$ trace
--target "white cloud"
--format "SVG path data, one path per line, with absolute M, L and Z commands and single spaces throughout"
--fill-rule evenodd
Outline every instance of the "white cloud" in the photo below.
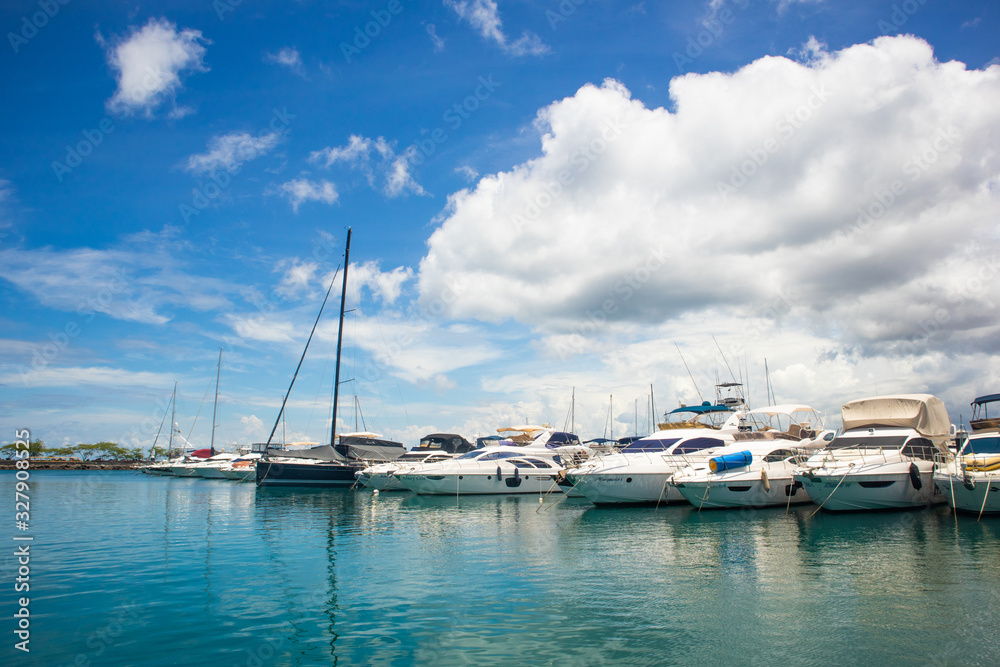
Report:
M 237 291 L 233 285 L 212 277 L 193 275 L 188 267 L 169 254 L 175 244 L 175 230 L 168 228 L 159 233 L 146 232 L 134 235 L 115 247 L 106 249 L 78 248 L 62 250 L 47 247 L 29 250 L 18 248 L 0 249 L 0 276 L 35 298 L 45 306 L 72 314 L 73 321 L 91 322 L 98 312 L 115 319 L 150 324 L 164 324 L 172 319 L 171 309 L 179 307 L 202 311 L 228 307 L 230 295 Z
M 266 154 L 280 143 L 283 135 L 279 132 L 273 132 L 256 136 L 243 132 L 236 132 L 214 137 L 210 142 L 206 153 L 193 155 L 188 158 L 187 170 L 197 174 L 209 173 L 222 169 L 233 172 L 246 162 Z
M 337 147 L 329 147 L 312 152 L 309 157 L 309 162 L 327 167 L 340 163 L 345 163 L 353 170 L 363 172 L 370 186 L 376 187 L 376 179 L 382 181 L 381 190 L 386 196 L 393 198 L 409 192 L 419 195 L 427 195 L 426 191 L 414 178 L 410 170 L 411 166 L 408 152 L 398 156 L 395 152 L 394 145 L 381 136 L 373 139 L 351 134 L 346 145 Z M 378 161 L 373 160 L 377 155 Z
M 435 52 L 439 52 L 443 51 L 445 47 L 445 43 L 443 39 L 439 37 L 436 31 L 436 25 L 429 23 L 425 25 L 425 29 L 431 39 Z
M 107 107 L 110 112 L 123 115 L 141 112 L 150 118 L 155 108 L 168 101 L 172 102 L 181 85 L 181 73 L 209 70 L 202 62 L 206 51 L 204 44 L 211 43 L 202 37 L 201 31 L 190 29 L 178 31 L 176 25 L 164 19 L 151 18 L 143 28 L 133 28 L 127 37 L 108 43 L 98 34 L 98 43 L 105 49 L 109 65 L 115 72 L 118 87 L 113 97 L 108 100 Z M 190 109 L 174 107 L 169 113 L 173 117 L 188 114 Z
M 338 193 L 334 184 L 328 180 L 314 181 L 302 177 L 283 183 L 280 187 L 280 191 L 292 204 L 293 211 L 297 213 L 299 205 L 308 201 L 316 201 L 330 205 L 336 202 L 338 198 Z
M 470 25 L 484 38 L 495 43 L 507 53 L 517 56 L 530 55 L 542 55 L 548 53 L 549 49 L 536 34 L 526 31 L 518 39 L 511 41 L 503 31 L 502 24 L 497 5 L 494 0 L 444 0 L 444 5 L 454 11 L 459 17 Z
M 264 58 L 265 62 L 277 64 L 288 68 L 300 76 L 304 76 L 304 67 L 299 51 L 294 47 L 284 47 L 276 53 L 265 53 Z
M 41 368 L 34 368 L 27 372 L 0 375 L 0 384 L 13 386 L 20 385 L 31 387 L 62 387 L 99 386 L 107 390 L 123 387 L 159 387 L 166 386 L 172 381 L 172 377 L 162 374 L 141 371 L 137 372 L 118 368 L 100 367 L 57 367 L 48 366 Z
M 639 340 L 660 335 L 654 328 L 715 311 L 719 325 L 734 333 L 772 322 L 771 312 L 818 336 L 830 350 L 858 349 L 863 355 L 923 353 L 924 348 L 982 350 L 1000 339 L 996 308 L 984 294 L 1000 285 L 996 224 L 1000 139 L 993 130 L 1000 121 L 1000 66 L 981 71 L 936 61 L 928 44 L 914 37 L 892 37 L 829 54 L 811 42 L 809 63 L 767 56 L 733 73 L 691 74 L 673 79 L 670 89 L 675 111 L 644 107 L 618 82 L 587 86 L 538 112 L 542 155 L 454 194 L 421 262 L 418 283 L 424 302 L 456 283 L 463 292 L 445 305 L 446 316 L 493 321 L 515 320 L 541 332 L 585 345 L 610 331 Z
M 360 287 L 365 286 L 385 305 L 391 305 L 397 300 L 401 293 L 403 284 L 413 278 L 413 270 L 408 267 L 398 267 L 388 272 L 381 272 L 379 261 L 370 261 L 359 265 L 352 264 L 350 271 L 349 290 L 352 290 L 352 298 L 357 301 L 360 297 Z

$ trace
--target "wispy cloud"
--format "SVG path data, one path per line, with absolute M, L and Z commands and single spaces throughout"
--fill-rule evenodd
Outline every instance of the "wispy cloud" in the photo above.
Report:
M 129 115 L 139 112 L 150 118 L 158 106 L 169 101 L 173 106 L 167 115 L 174 117 L 185 115 L 191 110 L 173 105 L 176 94 L 181 86 L 181 73 L 208 71 L 203 61 L 206 51 L 205 45 L 212 42 L 203 38 L 201 31 L 190 29 L 178 31 L 176 25 L 164 19 L 153 18 L 142 28 L 133 28 L 127 37 L 107 41 L 98 32 L 96 39 L 106 52 L 108 63 L 115 73 L 118 89 L 105 105 L 112 114 Z
M 190 156 L 186 169 L 197 174 L 211 173 L 221 168 L 233 172 L 246 162 L 266 154 L 279 144 L 283 136 L 279 131 L 257 136 L 244 132 L 236 132 L 212 138 L 209 144 L 207 152 Z
M 300 205 L 308 201 L 316 201 L 330 205 L 337 201 L 339 196 L 334 183 L 326 180 L 312 181 L 304 177 L 300 177 L 284 183 L 279 188 L 281 194 L 287 198 L 292 205 L 293 211 L 297 213 Z
M 379 187 L 384 194 L 390 198 L 399 196 L 407 192 L 422 195 L 427 194 L 423 187 L 416 181 L 410 170 L 411 166 L 407 155 L 397 155 L 393 145 L 382 136 L 372 139 L 352 134 L 345 146 L 329 147 L 310 153 L 309 162 L 326 167 L 342 162 L 354 170 L 362 172 L 371 187 Z M 381 186 L 376 186 L 376 179 L 381 180 Z
M 426 23 L 425 29 L 431 39 L 435 52 L 440 52 L 444 50 L 445 46 L 444 40 L 437 34 L 435 25 L 431 23 Z
M 537 35 L 525 30 L 519 38 L 513 41 L 503 32 L 502 23 L 495 0 L 444 0 L 444 5 L 452 10 L 463 20 L 473 27 L 484 38 L 497 44 L 506 53 L 517 56 L 530 55 L 543 55 L 550 52 L 549 47 L 543 43 Z
M 270 63 L 277 64 L 288 68 L 296 74 L 300 76 L 305 76 L 304 66 L 299 51 L 294 47 L 284 47 L 276 53 L 267 52 L 264 56 L 264 61 Z

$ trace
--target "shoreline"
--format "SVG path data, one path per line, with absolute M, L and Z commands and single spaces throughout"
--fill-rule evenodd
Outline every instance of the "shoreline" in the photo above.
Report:
M 48 461 L 44 459 L 27 459 L 31 462 L 29 470 L 133 470 L 154 463 L 150 461 L 71 461 L 59 460 Z M 0 460 L 0 470 L 15 470 L 17 460 Z

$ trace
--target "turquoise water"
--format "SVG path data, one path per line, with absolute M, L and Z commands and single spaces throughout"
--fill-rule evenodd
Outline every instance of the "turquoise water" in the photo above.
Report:
M 698 512 L 689 507 L 596 509 L 583 500 L 550 498 L 541 508 L 537 497 L 419 497 L 406 494 L 256 488 L 224 481 L 149 477 L 129 472 L 86 473 L 43 471 L 31 475 L 31 529 L 25 534 L 14 529 L 14 474 L 0 473 L 0 498 L 9 498 L 8 546 L 15 534 L 32 536 L 30 654 L 14 650 L 15 562 L 8 554 L 2 562 L 4 621 L 0 622 L 0 664 L 65 665 L 480 665 L 484 664 L 663 665 L 997 664 L 1000 654 L 1000 519 L 955 518 L 944 508 L 908 513 L 808 516 L 812 509 Z

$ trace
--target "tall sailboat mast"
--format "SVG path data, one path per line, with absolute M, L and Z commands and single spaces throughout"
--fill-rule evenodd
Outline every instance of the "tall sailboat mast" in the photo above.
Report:
M 177 383 L 176 380 L 171 403 L 172 407 L 171 417 L 170 434 L 167 458 L 169 459 L 173 452 L 173 439 L 175 427 L 176 396 Z
M 223 348 L 220 346 L 220 351 L 217 369 L 217 379 L 215 397 L 213 409 L 213 422 L 210 446 L 210 455 L 215 456 L 214 441 L 216 424 L 218 397 L 219 387 L 219 383 L 221 372 L 221 360 Z
M 334 393 L 334 397 L 332 409 L 331 432 L 331 448 L 336 444 L 336 428 L 337 412 L 339 393 L 342 339 L 346 297 L 346 289 L 349 264 L 349 259 L 350 243 L 352 230 L 348 227 L 344 263 L 344 268 L 342 290 L 342 295 L 338 333 L 335 374 Z

